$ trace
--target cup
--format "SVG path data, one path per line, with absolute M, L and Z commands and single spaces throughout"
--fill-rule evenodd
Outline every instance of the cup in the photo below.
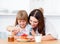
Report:
M 8 42 L 14 42 L 14 36 L 11 31 L 8 36 Z
M 35 35 L 35 42 L 41 42 L 42 34 L 38 34 L 40 35 Z

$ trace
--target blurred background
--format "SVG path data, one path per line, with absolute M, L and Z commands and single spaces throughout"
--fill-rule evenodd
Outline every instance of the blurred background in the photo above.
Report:
M 8 25 L 12 25 L 12 27 L 15 23 L 15 18 L 18 11 L 19 10 L 26 10 L 29 15 L 30 11 L 31 11 L 36 8 L 43 8 L 44 12 L 43 12 L 45 19 L 46 22 L 44 22 L 49 24 L 45 27 L 48 28 L 49 26 L 49 29 L 55 29 L 58 35 L 59 40 L 60 38 L 60 8 L 59 3 L 60 5 L 60 0 L 0 0 L 0 32 L 6 32 L 7 34 L 7 30 L 6 30 Z

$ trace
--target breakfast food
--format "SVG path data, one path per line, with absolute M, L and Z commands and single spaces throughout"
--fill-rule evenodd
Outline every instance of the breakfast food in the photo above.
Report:
M 27 34 L 23 34 L 20 36 L 21 37 L 16 40 L 19 41 L 28 41 L 27 35 L 28 36 Z
M 34 37 L 33 36 L 29 36 L 26 34 L 24 34 L 20 36 L 17 40 L 18 41 L 24 41 L 25 42 L 30 41 L 34 41 Z
M 23 34 L 22 36 L 21 34 L 21 39 L 27 39 L 28 34 L 27 36 L 27 34 Z

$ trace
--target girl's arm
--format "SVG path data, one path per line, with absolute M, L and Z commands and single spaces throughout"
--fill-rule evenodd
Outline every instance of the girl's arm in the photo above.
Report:
M 19 28 L 18 27 L 8 26 L 7 29 L 9 32 L 13 32 L 11 33 L 15 35 L 19 32 Z
M 12 33 L 15 35 L 21 30 L 17 27 L 16 28 L 15 27 L 13 31 L 12 29 Z

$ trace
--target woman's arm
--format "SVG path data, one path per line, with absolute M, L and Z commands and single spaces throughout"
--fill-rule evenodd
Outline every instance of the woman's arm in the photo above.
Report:
M 49 35 L 42 36 L 42 40 L 56 40 L 56 38 L 54 38 L 51 34 L 47 34 Z M 34 37 L 35 35 L 35 33 L 32 29 L 32 32 L 31 32 Z
M 51 35 L 50 34 L 48 35 L 42 36 L 42 40 L 56 40 L 56 38 L 55 38 Z
M 56 38 L 55 38 L 50 34 L 46 34 L 48 35 L 42 36 L 42 40 L 56 40 Z M 31 32 L 34 37 L 35 35 L 35 33 L 33 29 Z
M 45 33 L 46 35 L 42 37 L 42 40 L 53 40 L 57 39 L 58 35 L 53 24 L 48 20 L 45 20 Z

